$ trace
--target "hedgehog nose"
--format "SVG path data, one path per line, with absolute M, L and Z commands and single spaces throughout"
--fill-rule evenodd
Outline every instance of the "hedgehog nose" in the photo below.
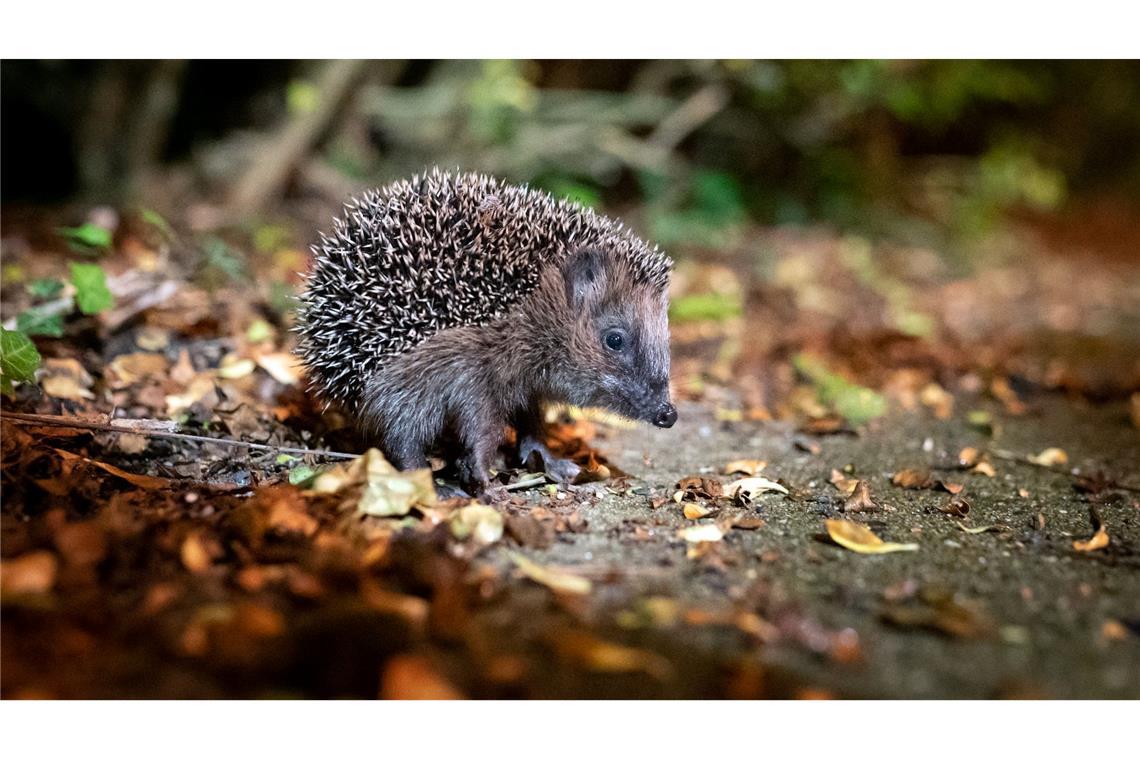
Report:
M 663 403 L 657 410 L 654 416 L 653 423 L 656 427 L 669 428 L 673 426 L 677 418 L 677 412 L 674 406 L 668 403 Z

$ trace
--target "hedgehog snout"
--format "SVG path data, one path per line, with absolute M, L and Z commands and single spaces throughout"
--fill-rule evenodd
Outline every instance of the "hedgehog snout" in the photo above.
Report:
M 675 407 L 670 403 L 667 402 L 660 405 L 657 410 L 652 421 L 655 426 L 662 428 L 669 428 L 673 426 L 677 419 L 677 412 Z

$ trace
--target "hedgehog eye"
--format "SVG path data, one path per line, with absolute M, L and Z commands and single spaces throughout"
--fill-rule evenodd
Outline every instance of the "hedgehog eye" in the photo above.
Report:
M 604 342 L 607 348 L 614 351 L 621 351 L 624 346 L 624 336 L 618 331 L 609 331 L 604 336 Z

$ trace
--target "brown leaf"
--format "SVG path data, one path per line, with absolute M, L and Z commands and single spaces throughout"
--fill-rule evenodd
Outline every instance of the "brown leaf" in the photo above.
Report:
M 673 670 L 668 660 L 657 654 L 648 650 L 636 649 L 600 639 L 584 631 L 563 630 L 553 635 L 553 645 L 562 657 L 575 660 L 591 670 L 610 673 L 644 672 L 660 680 L 666 680 L 672 676 Z
M 958 463 L 960 467 L 969 468 L 976 466 L 980 462 L 981 454 L 977 448 L 973 447 L 966 447 L 961 450 L 958 455 Z
M 869 486 L 866 481 L 858 480 L 852 492 L 845 502 L 843 508 L 843 512 L 865 512 L 878 510 L 880 507 L 872 498 Z
M 114 389 L 124 388 L 145 379 L 160 379 L 167 374 L 169 363 L 163 354 L 155 353 L 131 353 L 117 356 L 107 367 L 110 387 Z
M 906 489 L 917 490 L 931 488 L 933 481 L 930 472 L 926 470 L 912 469 L 905 469 L 897 472 L 892 475 L 891 481 L 893 485 Z
M 94 395 L 90 390 L 93 383 L 93 379 L 80 362 L 74 359 L 49 359 L 44 360 L 40 383 L 42 389 L 49 396 L 71 400 L 94 399 Z
M 191 573 L 200 574 L 205 572 L 211 567 L 216 550 L 214 546 L 209 545 L 202 531 L 196 530 L 187 535 L 181 546 L 180 555 L 182 563 Z
M 847 477 L 844 473 L 837 469 L 832 469 L 830 478 L 830 482 L 844 495 L 849 496 L 853 493 L 860 482 L 860 479 Z
M 552 545 L 555 534 L 554 526 L 548 521 L 541 521 L 528 514 L 510 515 L 506 518 L 506 531 L 519 545 L 531 548 L 544 549 Z
M 1054 447 L 1050 447 L 1035 455 L 1028 456 L 1029 461 L 1040 466 L 1049 467 L 1068 464 L 1069 459 L 1067 453 L 1062 449 Z
M 580 595 L 589 594 L 592 589 L 592 584 L 589 579 L 551 568 L 542 566 L 517 553 L 509 552 L 508 556 L 523 574 L 530 579 L 555 591 L 571 594 Z
M 51 590 L 55 583 L 58 571 L 58 561 L 53 553 L 46 551 L 36 551 L 0 561 L 0 588 L 4 595 L 37 594 L 45 593 Z
M 392 657 L 384 667 L 379 695 L 380 699 L 401 700 L 457 700 L 466 698 L 464 694 L 435 668 L 431 660 L 423 655 L 405 654 Z
M 156 489 L 168 489 L 174 482 L 168 479 L 130 473 L 108 464 L 77 455 L 60 449 L 53 449 L 61 458 L 68 462 L 73 463 L 83 462 L 95 466 L 140 488 L 149 490 Z
M 766 467 L 767 462 L 762 460 L 748 459 L 735 460 L 726 464 L 723 471 L 724 475 L 742 474 L 751 476 L 755 475 L 761 471 Z
M 971 506 L 969 502 L 959 495 L 953 495 L 946 503 L 938 507 L 939 511 L 948 514 L 956 516 L 963 517 L 969 513 Z
M 676 485 L 676 489 L 682 493 L 682 498 L 694 499 L 698 498 L 714 499 L 723 495 L 723 488 L 720 482 L 714 479 L 697 476 L 690 476 L 681 479 Z

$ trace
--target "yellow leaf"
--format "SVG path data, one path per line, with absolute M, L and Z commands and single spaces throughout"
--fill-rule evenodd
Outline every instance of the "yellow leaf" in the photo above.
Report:
M 762 460 L 748 459 L 733 460 L 724 466 L 724 474 L 729 475 L 740 473 L 751 476 L 755 475 L 766 467 L 767 462 Z
M 716 542 L 722 540 L 724 534 L 720 527 L 713 523 L 691 526 L 681 530 L 678 535 L 690 543 L 711 542 Z
M 711 513 L 711 509 L 701 504 L 693 502 L 689 502 L 684 504 L 683 514 L 688 519 L 695 520 L 706 516 Z
M 539 565 L 521 554 L 510 552 L 508 556 L 525 576 L 538 583 L 559 592 L 582 595 L 590 593 L 593 585 L 589 579 Z
M 40 384 L 44 392 L 49 396 L 71 400 L 92 399 L 96 396 L 89 390 L 94 381 L 79 361 L 72 359 L 48 359 L 44 361 L 43 373 Z
M 413 505 L 434 506 L 436 498 L 431 470 L 426 468 L 412 471 L 399 471 L 385 459 L 378 449 L 369 449 L 365 454 L 345 464 L 335 466 L 321 473 L 312 484 L 311 491 L 318 493 L 336 493 L 350 489 L 360 489 L 355 505 L 360 512 L 375 516 L 400 516 L 408 514 Z
M 1060 448 L 1050 447 L 1035 455 L 1030 455 L 1028 458 L 1030 462 L 1042 466 L 1049 467 L 1067 464 L 1069 460 L 1066 452 Z
M 914 543 L 904 544 L 885 542 L 865 526 L 848 520 L 830 519 L 825 522 L 828 534 L 837 544 L 857 553 L 870 554 L 880 554 L 901 551 L 918 551 L 919 545 Z
M 1082 541 L 1078 540 L 1073 542 L 1073 546 L 1074 550 L 1084 552 L 1090 552 L 1102 549 L 1109 545 L 1110 539 L 1105 526 L 1102 524 L 1091 538 L 1086 541 Z
M 472 537 L 477 543 L 487 545 L 495 543 L 502 538 L 504 526 L 502 515 L 491 507 L 476 503 L 460 508 L 451 514 L 448 521 L 453 536 L 461 540 Z
M 229 354 L 223 358 L 221 365 L 216 372 L 218 376 L 225 379 L 238 379 L 246 376 L 252 373 L 256 367 L 255 363 L 252 359 L 246 358 L 241 358 L 233 354 Z

